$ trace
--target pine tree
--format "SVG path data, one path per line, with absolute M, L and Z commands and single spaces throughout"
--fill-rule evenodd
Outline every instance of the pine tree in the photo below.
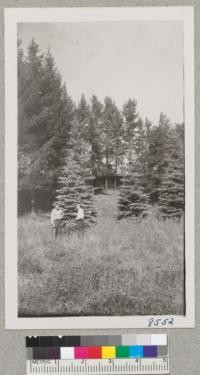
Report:
M 184 213 L 184 161 L 181 157 L 177 159 L 171 160 L 166 168 L 162 177 L 161 185 L 159 191 L 159 199 L 158 203 L 159 209 L 163 218 L 181 218 Z
M 143 169 L 139 159 L 132 162 L 128 172 L 122 179 L 118 207 L 118 219 L 133 217 L 137 218 L 146 216 L 149 207 L 148 202 L 148 196 L 145 191 L 143 184 Z
M 84 223 L 89 224 L 94 223 L 96 214 L 94 203 L 93 185 L 94 177 L 91 169 L 89 165 L 90 157 L 90 146 L 80 137 L 78 124 L 74 123 L 72 127 L 70 146 L 71 148 L 67 151 L 67 155 L 65 159 L 65 165 L 61 170 L 58 179 L 58 187 L 56 196 L 55 205 L 58 204 L 64 213 L 64 220 L 66 224 L 72 226 L 76 224 L 77 204 L 80 204 L 84 211 Z

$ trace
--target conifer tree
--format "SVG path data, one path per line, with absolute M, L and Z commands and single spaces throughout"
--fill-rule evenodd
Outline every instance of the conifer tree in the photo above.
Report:
M 94 203 L 93 184 L 94 177 L 89 163 L 90 161 L 90 146 L 80 137 L 78 124 L 74 122 L 72 127 L 70 145 L 70 149 L 67 150 L 67 155 L 65 159 L 65 164 L 61 170 L 58 179 L 58 186 L 55 203 L 64 211 L 64 221 L 71 226 L 75 225 L 76 221 L 77 208 L 77 204 L 81 205 L 84 211 L 84 223 L 89 224 L 94 223 L 96 214 Z
M 134 100 L 129 99 L 124 105 L 123 108 L 123 113 L 125 124 L 125 137 L 124 137 L 127 144 L 127 149 L 128 153 L 127 157 L 130 162 L 132 161 L 134 157 L 135 149 L 136 131 L 138 126 L 138 121 L 137 104 L 136 100 L 132 99 Z
M 91 145 L 91 167 L 93 171 L 93 174 L 96 176 L 101 174 L 102 158 L 103 157 L 102 152 L 103 147 L 102 134 L 102 129 L 103 121 L 102 123 L 103 110 L 103 106 L 101 102 L 99 101 L 95 95 L 93 95 L 91 99 L 91 109 L 89 119 L 88 134 L 87 138 L 88 140 Z
M 111 156 L 114 163 L 114 172 L 116 176 L 117 176 L 120 169 L 122 169 L 123 157 L 123 156 L 125 149 L 123 141 L 124 131 L 123 124 L 123 120 L 120 112 L 116 106 L 115 104 L 113 109 L 112 128 L 112 135 L 111 139 L 112 145 L 112 152 Z
M 115 111 L 115 106 L 111 98 L 110 97 L 106 97 L 104 101 L 104 105 L 103 122 L 103 139 L 104 145 L 103 152 L 105 160 L 106 168 L 107 170 L 108 168 L 110 163 L 112 159 L 111 157 L 113 153 L 113 146 L 112 142 L 113 130 L 113 118 Z
M 160 211 L 163 218 L 181 218 L 184 213 L 184 161 L 182 157 L 180 157 L 170 161 L 168 165 L 165 169 L 162 177 L 161 184 L 159 190 L 159 197 L 158 206 Z
M 82 93 L 81 98 L 76 111 L 76 116 L 78 123 L 80 135 L 85 141 L 88 141 L 89 131 L 89 127 L 90 111 L 90 107 L 87 102 L 84 93 L 83 95 Z
M 139 159 L 131 163 L 128 173 L 123 176 L 121 186 L 118 207 L 118 219 L 133 217 L 137 218 L 146 216 L 149 205 L 148 204 L 148 196 L 145 191 L 143 184 L 143 169 Z
M 174 132 L 169 119 L 161 112 L 158 125 L 152 127 L 148 134 L 147 160 L 148 182 L 148 190 L 150 194 L 150 201 L 153 203 L 157 203 L 159 198 L 159 190 L 163 174 L 168 164 L 170 154 L 173 153 L 175 148 L 173 144 L 175 140 L 174 137 Z
M 136 135 L 135 144 L 135 151 L 138 158 L 142 158 L 140 157 L 145 153 L 145 149 L 146 137 L 144 125 L 142 118 L 139 117 L 137 123 L 137 127 L 135 131 Z
M 18 183 L 19 195 L 29 195 L 29 199 L 32 203 L 32 208 L 46 209 L 53 199 L 55 192 L 58 172 L 63 163 L 63 149 L 68 139 L 74 108 L 72 101 L 67 94 L 65 86 L 62 85 L 61 77 L 56 67 L 54 60 L 49 50 L 46 54 L 41 54 L 37 43 L 33 39 L 28 48 L 28 53 L 25 57 L 18 46 L 18 123 L 19 165 Z M 19 199 L 19 207 L 22 212 L 27 207 L 22 207 Z M 24 159 L 28 168 L 21 168 L 22 163 L 24 167 Z

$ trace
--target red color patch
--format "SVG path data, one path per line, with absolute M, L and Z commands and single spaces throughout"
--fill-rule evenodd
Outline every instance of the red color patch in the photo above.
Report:
M 88 347 L 88 358 L 93 359 L 101 359 L 102 357 L 102 352 L 101 347 Z

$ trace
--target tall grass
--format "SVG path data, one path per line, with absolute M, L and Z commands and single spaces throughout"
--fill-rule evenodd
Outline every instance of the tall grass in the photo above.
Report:
M 19 278 L 18 288 L 19 294 L 19 316 L 61 316 L 84 315 L 131 315 L 184 314 L 184 276 L 183 261 L 184 257 L 183 234 L 183 223 L 165 222 L 160 221 L 153 217 L 148 217 L 141 222 L 123 220 L 118 222 L 106 215 L 102 208 L 102 215 L 96 226 L 77 232 L 60 234 L 57 239 L 53 242 L 49 218 L 38 215 L 34 217 L 30 215 L 20 218 L 18 230 L 19 238 L 18 270 Z M 106 206 L 106 198 L 103 202 Z

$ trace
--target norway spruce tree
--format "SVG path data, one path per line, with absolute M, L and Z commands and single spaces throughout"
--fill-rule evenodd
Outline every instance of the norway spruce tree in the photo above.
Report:
M 55 62 L 50 52 L 45 53 L 41 53 L 38 45 L 33 39 L 28 48 L 27 54 L 24 54 L 20 46 L 20 41 L 18 44 L 18 146 L 18 187 L 19 201 L 18 208 L 20 213 L 30 210 L 44 209 L 48 209 L 54 200 L 57 180 L 59 170 L 63 163 L 64 159 L 63 150 L 69 138 L 69 134 L 74 113 L 74 105 L 67 93 L 66 88 L 62 83 L 61 77 L 56 67 Z
M 181 218 L 184 213 L 184 161 L 182 157 L 177 159 L 171 160 L 166 168 L 162 177 L 161 185 L 159 191 L 159 199 L 158 204 L 161 215 L 164 218 Z
M 90 224 L 95 222 L 96 212 L 94 204 L 93 183 L 94 178 L 90 166 L 90 148 L 88 144 L 80 138 L 78 133 L 79 127 L 75 122 L 72 127 L 70 147 L 67 151 L 67 155 L 65 159 L 65 164 L 61 170 L 58 179 L 58 186 L 55 203 L 64 211 L 64 220 L 66 224 L 72 226 L 76 224 L 77 207 L 78 203 L 84 209 L 84 223 Z
M 118 219 L 133 217 L 137 218 L 146 216 L 148 208 L 148 196 L 143 185 L 143 171 L 142 166 L 139 160 L 134 160 L 131 164 L 127 172 L 122 179 L 118 207 Z

